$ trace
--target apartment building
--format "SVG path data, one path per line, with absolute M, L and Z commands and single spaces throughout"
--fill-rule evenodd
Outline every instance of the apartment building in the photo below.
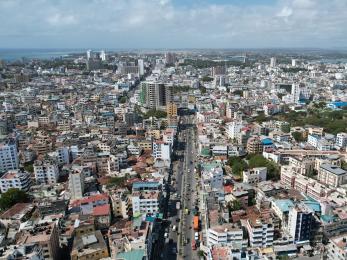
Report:
M 263 145 L 259 137 L 255 136 L 248 139 L 247 144 L 247 149 L 248 153 L 253 154 L 259 154 L 263 152 Z
M 339 148 L 346 148 L 347 146 L 347 133 L 338 133 L 336 136 L 335 145 Z
M 329 185 L 333 187 L 338 187 L 343 184 L 347 183 L 347 171 L 342 169 L 342 168 L 332 165 L 328 164 L 321 164 L 319 169 L 318 172 L 318 180 L 323 183 Z
M 258 167 L 244 171 L 243 172 L 243 182 L 248 184 L 255 185 L 260 182 L 265 181 L 266 181 L 267 171 L 267 167 Z
M 17 146 L 15 140 L 11 139 L 5 141 L 0 143 L 0 173 L 3 173 L 9 170 L 17 169 L 18 167 L 19 161 L 17 151 Z
M 9 170 L 9 171 L 2 176 L 1 175 L 0 181 L 0 185 L 1 193 L 5 193 L 8 189 L 12 188 L 16 188 L 21 190 L 28 191 L 31 185 L 30 174 L 24 171 L 14 170 Z
M 42 161 L 38 160 L 34 162 L 34 172 L 35 178 L 37 183 L 42 184 L 52 184 L 57 183 L 59 176 L 59 169 L 57 165 L 53 162 L 46 160 Z
M 345 233 L 338 236 L 336 236 L 329 238 L 329 242 L 327 246 L 327 259 L 333 259 L 342 260 L 346 260 L 347 258 L 347 234 Z
M 212 247 L 214 245 L 227 246 L 231 246 L 234 248 L 246 248 L 248 244 L 248 240 L 245 237 L 244 231 L 241 225 L 237 224 L 231 224 L 227 223 L 229 224 L 217 225 L 209 228 L 207 232 L 207 242 L 208 246 Z
M 79 171 L 74 171 L 69 174 L 69 190 L 71 195 L 71 199 L 79 199 L 83 197 L 84 191 L 84 176 L 83 172 Z
M 295 243 L 310 240 L 312 233 L 314 222 L 314 212 L 303 204 L 299 204 L 290 209 L 288 220 L 288 231 L 294 240 Z
M 260 219 L 252 220 L 248 219 L 247 222 L 247 226 L 246 226 L 248 231 L 249 237 L 250 246 L 254 248 L 260 248 L 271 247 L 273 244 L 274 228 L 271 219 L 263 220 L 265 219 Z
M 159 207 L 161 199 L 161 194 L 162 196 L 160 185 L 158 182 L 136 182 L 138 183 L 133 183 L 132 194 L 132 204 L 133 212 L 134 216 L 148 213 L 156 213 L 159 211 Z
M 155 141 L 154 143 L 153 141 L 153 146 L 152 151 L 153 157 L 157 160 L 159 159 L 164 161 L 171 162 L 171 144 L 163 141 Z
M 121 191 L 119 191 L 110 195 L 111 200 L 112 204 L 113 215 L 116 217 L 120 217 L 124 219 L 126 219 L 130 216 L 128 215 L 130 208 L 131 210 L 131 201 L 126 193 Z

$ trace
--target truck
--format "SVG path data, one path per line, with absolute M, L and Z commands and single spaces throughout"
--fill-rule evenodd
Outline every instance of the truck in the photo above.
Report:
M 193 227 L 195 231 L 199 231 L 199 216 L 194 216 L 193 221 Z
M 180 201 L 177 201 L 176 204 L 176 209 L 179 210 L 180 210 Z

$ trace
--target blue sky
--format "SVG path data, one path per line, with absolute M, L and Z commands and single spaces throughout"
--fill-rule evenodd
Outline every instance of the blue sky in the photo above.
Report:
M 324 48 L 347 47 L 347 0 L 199 0 L 29 0 L 0 0 L 0 48 L 225 48 L 316 47 Z

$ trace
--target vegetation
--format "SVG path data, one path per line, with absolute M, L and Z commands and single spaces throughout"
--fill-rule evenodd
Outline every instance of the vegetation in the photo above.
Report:
M 0 209 L 3 211 L 8 209 L 17 203 L 28 202 L 29 198 L 26 192 L 23 191 L 16 188 L 10 188 L 9 190 L 1 195 L 0 202 Z
M 267 173 L 267 179 L 270 180 L 278 180 L 280 177 L 280 170 L 277 164 L 269 160 L 268 160 L 261 155 L 247 155 L 248 163 L 249 168 L 262 167 L 267 167 L 268 172 Z
M 119 98 L 119 103 L 124 104 L 127 102 L 127 97 L 125 96 L 123 96 Z
M 231 201 L 228 205 L 230 211 L 237 211 L 243 208 L 242 207 L 242 206 L 240 201 L 238 200 L 235 200 Z
M 241 176 L 243 171 L 248 169 L 248 166 L 246 162 L 240 158 L 235 156 L 234 157 L 230 157 L 228 161 L 228 166 L 229 164 L 232 169 L 232 174 L 239 176 Z
M 107 187 L 120 187 L 124 186 L 126 179 L 126 177 L 112 177 L 107 185 Z
M 347 110 L 322 110 L 317 107 L 322 107 L 324 103 L 319 103 L 314 105 L 314 109 L 310 109 L 306 112 L 301 112 L 291 111 L 287 113 L 277 116 L 273 118 L 289 122 L 291 126 L 296 126 L 313 125 L 319 127 L 323 127 L 325 131 L 332 134 L 336 134 L 340 132 L 347 132 L 347 126 L 346 122 L 347 118 Z
M 203 82 L 209 82 L 213 81 L 213 78 L 212 78 L 208 76 L 204 76 L 202 79 Z
M 205 94 L 206 92 L 206 88 L 202 86 L 199 87 L 201 88 L 199 88 L 202 94 Z
M 283 68 L 283 72 L 290 73 L 297 73 L 303 71 L 303 72 L 308 70 L 305 68 Z
M 167 113 L 164 111 L 153 109 L 149 110 L 144 116 L 145 119 L 147 119 L 151 117 L 162 118 L 163 118 L 167 117 Z
M 33 173 L 34 171 L 33 163 L 25 163 L 24 166 L 24 170 L 30 173 Z
M 189 92 L 190 89 L 192 89 L 188 86 L 176 86 L 173 88 L 173 92 L 176 93 L 185 92 Z
M 298 142 L 303 142 L 307 140 L 303 137 L 303 136 L 301 132 L 294 132 L 291 134 L 294 139 Z

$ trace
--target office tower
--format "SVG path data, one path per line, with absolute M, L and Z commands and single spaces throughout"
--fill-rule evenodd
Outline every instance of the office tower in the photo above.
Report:
M 102 61 L 106 61 L 107 59 L 106 53 L 103 49 L 100 53 L 100 58 Z
M 7 140 L 7 141 L 0 143 L 0 173 L 3 173 L 9 170 L 17 169 L 18 167 L 19 162 L 17 152 L 17 148 L 16 141 L 12 139 Z
M 140 102 L 146 107 L 152 109 L 156 109 L 166 107 L 167 103 L 172 102 L 173 100 L 173 96 L 172 85 L 166 85 L 161 82 L 148 81 L 140 83 L 142 84 L 141 85 Z
M 168 52 L 166 53 L 165 54 L 165 63 L 169 65 L 173 65 L 176 61 L 176 55 L 173 53 Z
M 87 60 L 89 60 L 91 58 L 92 54 L 92 50 L 87 50 L 86 54 L 87 52 Z
M 138 62 L 138 68 L 139 74 L 140 76 L 144 75 L 144 63 L 143 59 L 139 59 Z
M 272 57 L 270 61 L 270 67 L 274 68 L 274 66 L 275 68 L 277 64 L 276 57 Z
M 292 65 L 294 68 L 297 64 L 297 60 L 296 59 L 292 59 Z
M 288 223 L 288 230 L 290 234 L 293 238 L 294 242 L 306 241 L 310 240 L 311 236 L 312 228 L 314 223 L 314 219 L 313 212 L 307 207 L 303 204 L 300 204 L 290 209 Z
M 226 67 L 224 66 L 216 66 L 212 68 L 212 76 L 214 77 L 218 75 L 225 75 L 226 73 Z
M 79 171 L 75 171 L 75 172 L 70 173 L 69 178 L 69 190 L 71 195 L 71 199 L 79 199 L 83 197 L 84 191 L 84 175 L 83 173 Z

